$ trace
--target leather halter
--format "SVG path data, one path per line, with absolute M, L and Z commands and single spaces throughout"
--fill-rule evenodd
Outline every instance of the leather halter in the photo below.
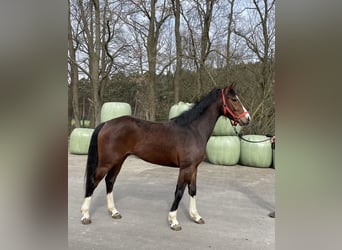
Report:
M 232 125 L 233 126 L 235 127 L 238 123 L 241 117 L 245 116 L 245 115 L 249 113 L 246 111 L 242 113 L 237 116 L 233 113 L 233 112 L 228 106 L 226 102 L 226 99 L 224 93 L 224 89 L 221 89 L 222 99 L 223 104 L 223 108 L 224 116 L 225 116 L 229 118 Z M 229 112 L 230 116 L 231 114 L 232 119 L 231 119 L 227 116 Z

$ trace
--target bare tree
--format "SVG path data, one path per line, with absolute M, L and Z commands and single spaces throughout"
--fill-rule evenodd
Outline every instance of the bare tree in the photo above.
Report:
M 199 75 L 198 84 L 198 90 L 200 94 L 203 90 L 203 83 L 204 77 L 207 73 L 205 67 L 205 62 L 210 52 L 211 46 L 211 42 L 209 34 L 211 22 L 212 22 L 212 16 L 214 4 L 217 1 L 213 0 L 206 0 L 205 3 L 205 8 L 199 3 L 197 1 L 197 8 L 199 15 L 201 18 L 202 33 L 201 36 L 201 45 L 200 43 L 201 50 L 199 64 L 199 72 L 198 77 Z
M 158 22 L 156 18 L 156 4 L 157 0 L 151 0 L 151 5 L 150 12 L 146 11 L 146 13 L 149 19 L 149 24 L 147 40 L 147 46 L 148 68 L 149 68 L 148 75 L 148 84 L 150 99 L 149 105 L 150 107 L 150 119 L 155 121 L 156 103 L 155 91 L 156 79 L 156 72 L 157 50 L 157 46 L 160 32 L 160 28 L 162 23 Z
M 80 127 L 80 116 L 79 107 L 78 82 L 78 67 L 76 61 L 76 50 L 78 46 L 78 43 L 76 39 L 76 45 L 74 45 L 73 33 L 72 29 L 71 20 L 71 7 L 70 0 L 68 0 L 68 51 L 69 57 L 70 59 L 68 60 L 69 68 L 70 84 L 72 95 L 71 94 L 72 101 L 73 117 L 75 121 L 75 127 Z
M 158 0 L 145 1 L 147 0 L 139 1 L 130 0 L 131 6 L 128 6 L 128 12 L 126 17 L 122 17 L 126 24 L 130 26 L 136 32 L 139 34 L 146 49 L 148 68 L 147 72 L 146 84 L 148 96 L 145 100 L 147 99 L 149 109 L 146 112 L 145 118 L 151 120 L 155 120 L 157 103 L 156 96 L 157 67 L 158 65 L 158 50 L 159 40 L 162 30 L 163 25 L 167 19 L 171 16 L 171 9 L 167 0 L 164 0 L 157 5 Z M 171 64 L 164 65 L 159 74 L 160 74 Z
M 275 34 L 274 15 L 275 0 L 252 0 L 252 5 L 245 8 L 248 12 L 249 22 L 251 25 L 247 29 L 242 27 L 235 29 L 235 33 L 245 40 L 246 45 L 255 56 L 260 63 L 260 71 L 256 72 L 256 78 L 257 88 L 253 87 L 259 95 L 257 100 L 253 99 L 251 105 L 254 109 L 252 115 L 257 122 L 253 124 L 255 131 L 266 131 L 270 126 L 270 121 L 274 121 L 274 97 L 273 93 L 274 81 L 274 38 Z
M 176 50 L 176 68 L 174 78 L 174 103 L 179 103 L 180 81 L 182 66 L 182 42 L 180 30 L 180 25 L 181 7 L 180 0 L 172 0 L 173 14 L 174 12 L 175 22 L 175 30 Z
M 76 20 L 79 25 L 79 30 L 74 33 L 74 39 L 80 44 L 77 55 L 74 58 L 70 52 L 69 60 L 77 66 L 82 75 L 88 78 L 91 84 L 93 96 L 90 101 L 94 108 L 94 119 L 95 125 L 100 124 L 100 116 L 104 93 L 106 87 L 111 78 L 111 76 L 116 69 L 121 67 L 125 63 L 115 61 L 129 46 L 119 31 L 116 35 L 115 32 L 121 29 L 118 16 L 120 15 L 121 5 L 114 2 L 109 3 L 109 0 L 98 1 L 100 0 L 92 0 L 85 2 L 82 0 L 75 0 L 75 7 L 78 13 L 71 17 Z M 115 43 L 112 42 L 115 38 Z
M 187 57 L 192 60 L 196 68 L 197 73 L 196 76 L 196 81 L 197 85 L 196 90 L 196 95 L 199 97 L 204 90 L 204 80 L 206 75 L 208 74 L 205 63 L 208 57 L 211 50 L 211 45 L 212 45 L 209 33 L 212 21 L 212 16 L 215 4 L 218 1 L 212 0 L 207 0 L 203 1 L 199 0 L 193 0 L 193 7 L 186 10 L 181 13 L 186 23 L 188 31 L 188 48 Z M 196 35 L 199 33 L 199 37 Z M 193 14 L 196 13 L 196 16 Z
M 226 43 L 226 68 L 227 66 L 226 75 L 226 81 L 227 83 L 231 81 L 231 57 L 232 57 L 231 52 L 231 46 L 234 23 L 234 8 L 235 0 L 228 0 L 229 5 L 230 9 L 227 20 L 228 24 L 227 34 Z
M 237 81 L 242 90 L 247 92 L 245 101 L 254 117 L 251 132 L 261 132 L 274 125 L 274 102 L 273 98 L 274 74 L 274 0 L 251 0 L 247 1 L 227 0 L 191 0 L 187 1 L 173 0 L 111 0 L 68 0 L 72 7 L 68 29 L 69 53 L 70 89 L 77 84 L 76 78 L 86 78 L 84 88 L 89 81 L 92 94 L 91 101 L 95 117 L 95 125 L 99 123 L 101 106 L 105 96 L 110 95 L 116 84 L 124 84 L 114 77 L 119 73 L 135 85 L 131 89 L 133 98 L 134 114 L 142 118 L 154 120 L 158 117 L 166 117 L 161 112 L 159 100 L 164 100 L 168 103 L 179 101 L 180 95 L 185 96 L 191 101 L 205 93 L 217 83 Z M 166 92 L 162 96 L 157 86 L 162 79 L 167 81 L 161 85 Z M 169 93 L 168 81 L 173 79 L 173 91 Z M 78 103 L 73 103 L 75 116 L 77 116 Z M 168 74 L 162 74 L 168 68 Z M 78 75 L 75 66 L 78 66 Z M 248 96 L 252 91 L 254 95 Z
M 150 98 L 150 119 L 155 121 L 156 109 L 156 92 L 155 88 L 156 84 L 156 75 L 157 55 L 157 51 L 158 41 L 160 34 L 162 26 L 166 20 L 170 15 L 170 13 L 166 5 L 167 1 L 165 0 L 163 1 L 163 5 L 161 11 L 159 20 L 157 19 L 156 14 L 156 6 L 157 0 L 151 0 L 151 4 L 150 13 L 146 13 L 149 19 L 149 25 L 147 41 L 147 51 L 149 72 L 148 73 L 149 85 L 148 83 Z
M 100 11 L 99 0 L 92 0 L 87 3 L 89 4 L 84 4 L 83 0 L 78 0 L 78 5 L 80 12 L 80 17 L 83 25 L 82 26 L 84 34 L 85 41 L 87 46 L 88 60 L 88 70 L 83 69 L 83 71 L 89 78 L 92 85 L 93 91 L 93 102 L 95 114 L 95 125 L 100 124 L 100 113 L 102 102 L 100 92 L 100 80 L 99 76 L 100 68 L 99 70 L 100 58 L 101 47 L 100 18 Z

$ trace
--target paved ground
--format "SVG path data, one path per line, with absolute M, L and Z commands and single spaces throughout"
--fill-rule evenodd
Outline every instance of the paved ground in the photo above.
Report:
M 125 162 L 114 187 L 115 203 L 123 218 L 119 220 L 113 220 L 107 212 L 104 180 L 100 183 L 93 196 L 90 212 L 92 222 L 89 226 L 81 224 L 80 208 L 83 201 L 84 183 L 84 172 L 87 156 L 69 154 L 69 176 L 68 221 L 69 249 L 158 249 L 162 250 L 171 249 L 244 249 L 258 249 L 262 250 L 275 249 L 275 219 L 268 217 L 268 212 L 275 210 L 275 176 L 274 169 L 253 168 L 238 165 L 234 166 L 221 166 L 203 162 L 199 167 L 197 183 L 197 209 L 206 222 L 203 226 L 190 221 L 188 214 L 189 194 L 185 192 L 178 211 L 178 219 L 183 229 L 177 232 L 170 229 L 167 222 L 167 215 L 172 202 L 178 174 L 178 169 L 154 165 L 143 161 L 133 156 L 129 157 Z

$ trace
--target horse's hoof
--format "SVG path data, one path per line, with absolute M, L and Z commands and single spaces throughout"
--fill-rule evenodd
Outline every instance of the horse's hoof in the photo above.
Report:
M 89 218 L 82 218 L 81 221 L 82 224 L 86 225 L 91 223 L 91 219 Z
M 270 213 L 267 215 L 272 218 L 275 218 L 275 211 L 274 211 Z
M 198 219 L 200 220 L 194 221 L 198 224 L 205 224 L 205 220 L 204 222 L 203 218 Z
M 176 225 L 171 225 L 171 229 L 175 231 L 180 231 L 182 229 L 180 225 L 181 224 L 174 224 Z
M 117 212 L 118 213 L 112 214 L 111 218 L 112 217 L 114 219 L 121 219 L 122 218 L 121 214 Z

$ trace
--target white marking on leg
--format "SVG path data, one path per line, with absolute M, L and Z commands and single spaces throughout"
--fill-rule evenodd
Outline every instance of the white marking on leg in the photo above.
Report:
M 172 229 L 179 230 L 180 230 L 180 226 L 178 221 L 177 218 L 177 210 L 174 211 L 170 212 L 169 211 L 168 217 L 168 221 Z
M 195 222 L 199 222 L 202 218 L 199 214 L 197 210 L 196 203 L 196 201 L 195 196 L 191 197 L 190 195 L 190 199 L 189 212 L 191 217 Z
M 107 199 L 107 206 L 108 210 L 111 214 L 112 217 L 114 218 L 114 217 L 118 218 L 121 217 L 119 212 L 115 207 L 114 201 L 113 192 L 109 193 L 108 193 L 106 197 Z
M 91 200 L 91 196 L 85 198 L 83 203 L 81 209 L 82 216 L 81 221 L 84 221 L 90 219 L 89 211 Z

